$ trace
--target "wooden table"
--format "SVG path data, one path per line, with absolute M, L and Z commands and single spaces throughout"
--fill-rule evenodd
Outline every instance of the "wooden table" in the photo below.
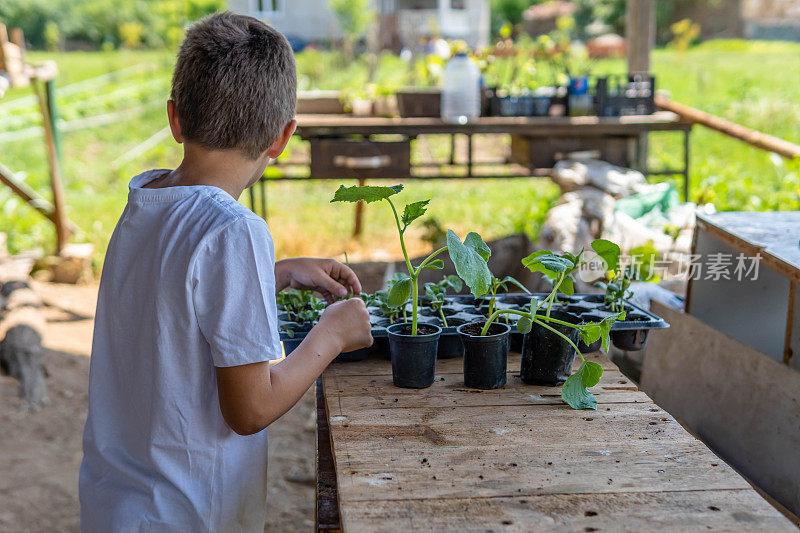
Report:
M 510 355 L 508 386 L 497 391 L 481 391 L 464 388 L 461 359 L 438 361 L 435 385 L 422 391 L 393 387 L 389 361 L 379 360 L 331 365 L 318 382 L 318 529 L 350 531 L 644 531 L 665 530 L 796 531 L 790 522 L 758 495 L 747 482 L 656 405 L 601 354 L 591 356 L 605 368 L 601 382 L 593 390 L 600 404 L 597 411 L 573 411 L 560 401 L 560 388 L 523 385 L 517 376 L 520 355 Z
M 549 176 L 553 164 L 567 154 L 577 151 L 591 151 L 610 163 L 637 169 L 648 175 L 679 175 L 683 177 L 684 193 L 688 199 L 689 141 L 692 124 L 681 120 L 675 113 L 661 111 L 650 115 L 615 117 L 481 117 L 464 125 L 447 123 L 438 118 L 393 118 L 344 115 L 298 115 L 297 136 L 311 144 L 310 159 L 298 158 L 293 153 L 279 158 L 269 176 L 260 181 L 260 208 L 256 202 L 256 192 L 250 189 L 252 207 L 266 217 L 267 211 L 266 183 L 273 180 L 295 180 L 316 179 L 357 180 L 361 183 L 371 180 L 426 179 L 499 179 L 536 176 Z M 648 169 L 646 135 L 653 132 L 677 132 L 683 135 L 684 155 L 682 169 Z M 410 156 L 410 142 L 422 135 L 450 135 L 450 154 L 446 159 L 418 161 Z M 473 135 L 511 135 L 511 156 L 509 160 L 490 160 L 473 157 Z M 467 155 L 463 161 L 455 156 L 455 135 L 463 135 L 467 140 Z
M 699 267 L 690 278 L 687 293 L 686 311 L 718 330 L 735 338 L 796 370 L 800 370 L 800 320 L 800 292 L 797 288 L 800 281 L 800 212 L 724 212 L 708 215 L 698 215 L 691 253 Z M 712 273 L 712 262 L 725 269 L 726 275 Z M 757 257 L 758 271 L 745 272 L 745 268 L 750 268 Z M 742 261 L 743 269 L 737 273 L 736 267 Z

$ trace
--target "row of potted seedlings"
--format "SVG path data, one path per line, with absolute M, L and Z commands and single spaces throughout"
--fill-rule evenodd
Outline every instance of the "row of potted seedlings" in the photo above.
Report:
M 575 255 L 566 252 L 558 254 L 545 250 L 536 252 L 523 259 L 523 265 L 533 272 L 540 272 L 553 282 L 553 290 L 545 295 L 530 295 L 525 287 L 511 277 L 497 279 L 486 264 L 492 252 L 478 233 L 470 232 L 463 241 L 450 229 L 447 233 L 447 243 L 414 266 L 410 260 L 404 240 L 405 232 L 414 221 L 425 214 L 429 200 L 410 203 L 400 213 L 391 198 L 402 190 L 401 184 L 392 187 L 370 186 L 339 187 L 332 202 L 387 202 L 392 210 L 407 271 L 394 276 L 386 291 L 362 296 L 370 311 L 373 327 L 386 328 L 394 384 L 400 388 L 427 388 L 434 382 L 436 358 L 464 356 L 464 385 L 480 389 L 494 389 L 505 385 L 508 353 L 513 344 L 522 352 L 521 377 L 525 383 L 550 386 L 562 384 L 562 399 L 575 409 L 596 408 L 596 400 L 588 389 L 598 383 L 602 375 L 602 366 L 586 359 L 583 354 L 599 349 L 608 352 L 612 327 L 634 308 L 625 302 L 631 273 L 617 274 L 620 250 L 616 244 L 598 238 L 591 246 L 610 274 L 605 295 L 596 295 L 594 300 L 575 297 L 572 274 L 586 263 L 583 252 Z M 299 291 L 290 291 L 288 296 L 279 296 L 284 313 L 281 318 L 291 323 L 284 336 L 290 337 L 286 352 L 290 353 L 292 336 L 298 331 L 310 329 L 325 303 Z M 447 251 L 458 274 L 424 286 L 424 296 L 420 296 L 419 277 L 424 270 L 444 268 L 441 257 Z M 367 349 L 343 355 L 343 359 L 361 359 L 367 356 Z M 446 296 L 447 291 L 459 292 L 465 284 L 473 296 Z M 651 322 L 658 317 L 635 312 L 630 317 Z M 570 375 L 575 356 L 581 356 L 582 363 L 577 373 Z M 443 328 L 454 327 L 459 336 L 442 335 Z M 497 295 L 510 288 L 521 289 L 522 293 L 511 295 Z M 380 338 L 376 338 L 376 349 L 385 351 Z M 300 316 L 303 303 L 310 316 Z

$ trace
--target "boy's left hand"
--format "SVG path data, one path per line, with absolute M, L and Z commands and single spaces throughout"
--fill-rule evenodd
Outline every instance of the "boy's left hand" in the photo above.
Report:
M 337 298 L 346 296 L 350 293 L 357 295 L 361 293 L 361 284 L 352 269 L 342 263 L 332 259 L 304 258 L 292 258 L 278 261 L 275 266 L 276 290 L 280 291 L 287 287 L 303 290 L 315 290 L 329 303 L 333 303 Z

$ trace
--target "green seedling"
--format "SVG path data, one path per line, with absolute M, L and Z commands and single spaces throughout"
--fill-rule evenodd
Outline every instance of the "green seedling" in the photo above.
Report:
M 315 324 L 319 319 L 322 312 L 326 306 L 325 301 L 314 296 L 312 290 L 303 290 L 291 289 L 280 292 L 276 296 L 276 301 L 278 305 L 282 307 L 287 314 L 287 317 L 290 322 L 295 322 L 300 325 L 309 324 Z M 284 326 L 283 329 L 291 339 L 295 333 L 293 329 Z
M 513 285 L 519 288 L 527 294 L 530 294 L 529 290 L 517 280 L 511 276 L 507 276 L 502 279 L 497 278 L 493 276 L 490 288 L 488 293 L 489 297 L 489 309 L 487 315 L 491 316 L 496 309 L 496 298 L 497 292 L 501 289 L 507 292 L 509 285 Z
M 391 295 L 395 285 L 405 283 L 407 276 L 403 273 L 395 273 L 387 282 L 387 294 Z M 404 322 L 407 322 L 407 309 L 408 297 L 403 301 L 401 303 L 398 295 L 398 299 L 389 304 L 387 298 L 387 305 L 396 310 L 402 312 Z M 403 293 L 402 289 L 399 293 Z
M 307 323 L 316 323 L 326 306 L 325 301 L 314 296 L 312 290 L 303 290 L 291 289 L 278 293 L 276 296 L 277 304 L 282 307 L 287 314 L 289 321 L 296 322 L 301 325 Z
M 380 290 L 371 295 L 364 295 L 363 293 L 361 297 L 367 306 L 376 307 L 381 315 L 388 319 L 392 325 L 393 324 L 399 321 L 401 311 L 405 312 L 405 305 L 403 308 L 390 306 L 388 302 L 389 296 L 389 292 L 386 290 Z
M 403 190 L 402 184 L 389 187 L 381 186 L 341 186 L 335 193 L 331 202 L 369 202 L 386 201 L 392 209 L 407 270 L 393 285 L 389 293 L 388 304 L 393 307 L 404 307 L 410 297 L 412 304 L 412 312 L 411 335 L 418 335 L 419 277 L 423 270 L 444 268 L 444 262 L 436 257 L 447 250 L 456 268 L 457 274 L 467 285 L 475 296 L 481 296 L 487 292 L 491 283 L 491 274 L 486 263 L 491 252 L 480 236 L 471 231 L 462 242 L 452 230 L 447 230 L 447 245 L 436 250 L 414 267 L 409 257 L 404 239 L 405 233 L 411 223 L 425 214 L 430 200 L 422 200 L 405 205 L 401 216 L 390 198 Z
M 607 283 L 603 282 L 597 282 L 596 285 L 604 290 L 604 304 L 613 312 L 618 312 L 624 309 L 625 303 L 629 301 L 633 294 L 629 289 L 632 281 L 636 279 L 636 271 L 629 265 L 621 271 L 610 271 L 610 279 Z
M 431 308 L 438 313 L 443 323 L 444 327 L 448 327 L 448 323 L 444 313 L 443 306 L 445 302 L 445 296 L 448 289 L 458 292 L 462 289 L 462 281 L 458 276 L 450 275 L 445 277 L 437 283 L 431 282 L 425 284 L 425 293 L 430 303 Z
M 574 324 L 554 318 L 551 314 L 553 304 L 559 291 L 567 295 L 575 294 L 572 274 L 584 264 L 583 251 L 576 255 L 565 252 L 559 255 L 547 250 L 535 252 L 523 260 L 523 265 L 533 272 L 540 272 L 553 282 L 553 289 L 543 301 L 539 302 L 534 298 L 531 299 L 530 312 L 512 309 L 500 309 L 491 314 L 484 324 L 481 335 L 487 335 L 491 325 L 500 315 L 515 315 L 519 317 L 516 327 L 520 333 L 526 334 L 530 332 L 534 323 L 560 336 L 572 346 L 582 359 L 582 364 L 578 371 L 567 379 L 562 388 L 562 399 L 574 409 L 597 409 L 596 397 L 587 389 L 598 383 L 603 373 L 602 368 L 598 363 L 587 361 L 581 351 L 570 338 L 549 325 L 557 324 L 578 330 L 584 343 L 588 345 L 602 338 L 602 351 L 607 354 L 610 343 L 610 331 L 615 321 L 625 319 L 624 311 L 607 317 L 596 323 Z M 616 244 L 603 239 L 596 239 L 591 245 L 593 249 L 604 262 L 607 270 L 614 270 L 618 267 L 620 250 Z

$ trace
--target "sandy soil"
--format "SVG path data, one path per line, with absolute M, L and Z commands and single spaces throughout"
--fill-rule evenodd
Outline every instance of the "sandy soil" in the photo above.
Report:
M 17 382 L 6 376 L 0 377 L 0 522 L 0 531 L 11 533 L 37 531 L 79 531 L 77 479 L 81 456 L 81 435 L 86 413 L 89 360 L 97 286 L 73 286 L 37 283 L 34 288 L 45 301 L 46 330 L 44 334 L 45 362 L 50 403 L 38 412 L 29 412 L 17 395 Z M 308 531 L 314 528 L 314 490 L 315 418 L 313 389 L 287 415 L 270 427 L 269 474 L 269 513 L 266 531 Z

